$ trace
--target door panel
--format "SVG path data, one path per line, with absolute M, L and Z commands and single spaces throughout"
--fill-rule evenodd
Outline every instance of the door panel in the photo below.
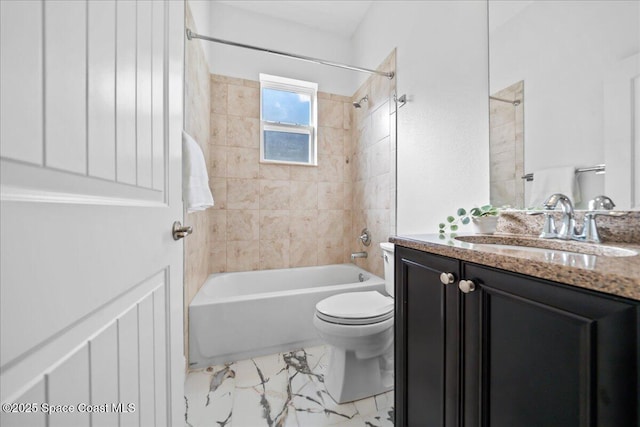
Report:
M 396 370 L 397 386 L 402 390 L 395 392 L 399 399 L 396 403 L 397 413 L 396 422 L 398 426 L 455 426 L 457 422 L 457 386 L 458 376 L 457 359 L 453 357 L 445 358 L 445 354 L 458 354 L 457 328 L 458 318 L 456 284 L 445 285 L 440 282 L 441 272 L 451 272 L 458 278 L 458 265 L 456 261 L 403 248 L 396 247 L 396 293 L 395 298 L 397 306 L 396 345 Z
M 464 360 L 465 426 L 508 427 L 516 425 L 560 425 L 564 427 L 602 425 L 633 425 L 636 419 L 638 322 L 636 305 L 622 299 L 603 296 L 566 286 L 469 264 L 463 264 L 463 277 L 476 282 L 476 290 L 464 296 L 465 331 L 464 336 L 465 354 L 479 354 L 479 359 Z M 615 367 L 625 366 L 625 373 Z M 477 407 L 467 402 L 479 402 Z
M 184 18 L 184 2 L 164 1 L 81 1 L 16 2 L 22 7 L 2 4 L 2 82 L 3 86 L 1 182 L 0 357 L 0 399 L 2 403 L 26 399 L 55 404 L 55 399 L 94 404 L 135 403 L 135 413 L 99 414 L 92 417 L 93 425 L 110 425 L 119 418 L 121 425 L 178 425 L 184 414 L 182 392 L 185 361 L 182 354 L 182 243 L 171 239 L 171 223 L 182 218 L 181 183 L 181 148 Z M 5 52 L 37 52 L 45 61 L 40 67 L 46 90 L 30 101 L 35 105 L 29 119 L 4 106 L 5 71 L 12 66 L 5 62 Z M 5 22 L 30 22 L 34 32 L 46 33 L 46 44 L 39 37 L 5 37 Z M 88 425 L 83 413 L 51 416 L 50 425 Z M 40 418 L 1 414 L 0 423 L 38 425 Z M 20 114 L 28 114 L 22 102 L 17 102 Z M 37 152 L 44 153 L 45 163 L 37 162 Z M 7 134 L 3 126 L 7 122 L 13 123 Z M 15 96 L 31 94 L 30 87 Z M 104 9 L 103 22 L 95 14 Z M 45 128 L 45 135 L 32 129 Z

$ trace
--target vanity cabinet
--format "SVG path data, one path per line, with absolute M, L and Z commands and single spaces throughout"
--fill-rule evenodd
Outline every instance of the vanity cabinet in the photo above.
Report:
M 639 337 L 640 302 L 577 288 L 402 247 L 396 245 L 396 426 L 521 427 L 639 426 Z M 450 283 L 440 277 L 443 272 L 453 274 L 454 280 Z

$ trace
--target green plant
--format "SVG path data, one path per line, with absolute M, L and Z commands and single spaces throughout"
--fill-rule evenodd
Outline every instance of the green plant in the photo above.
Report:
M 499 212 L 497 208 L 491 205 L 486 205 L 481 207 L 475 207 L 469 210 L 469 212 L 463 208 L 459 208 L 456 213 L 457 217 L 452 216 L 448 216 L 445 222 L 439 224 L 439 233 L 444 235 L 449 229 L 449 232 L 457 232 L 459 228 L 458 222 L 464 225 L 469 224 L 472 218 L 478 218 L 490 216 L 495 216 L 499 214 Z

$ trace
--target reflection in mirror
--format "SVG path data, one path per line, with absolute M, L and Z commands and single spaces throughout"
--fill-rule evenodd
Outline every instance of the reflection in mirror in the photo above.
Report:
M 640 201 L 640 108 L 633 108 L 634 103 L 640 104 L 640 2 L 635 0 L 623 1 L 598 0 L 588 1 L 511 1 L 489 0 L 490 126 L 491 200 L 492 205 L 522 208 L 538 205 L 541 195 L 563 192 L 576 201 L 576 208 L 587 208 L 589 201 L 602 194 L 613 198 L 617 209 L 639 208 Z M 605 175 L 592 167 L 606 164 Z M 579 169 L 588 169 L 582 173 L 573 173 Z

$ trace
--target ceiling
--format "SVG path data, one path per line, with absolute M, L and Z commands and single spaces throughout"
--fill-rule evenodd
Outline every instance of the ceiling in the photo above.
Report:
M 350 39 L 373 2 L 364 0 L 352 1 L 301 0 L 293 1 L 271 0 L 267 1 L 261 0 L 221 0 L 219 3 L 261 14 L 294 22 L 313 28 L 336 34 Z

